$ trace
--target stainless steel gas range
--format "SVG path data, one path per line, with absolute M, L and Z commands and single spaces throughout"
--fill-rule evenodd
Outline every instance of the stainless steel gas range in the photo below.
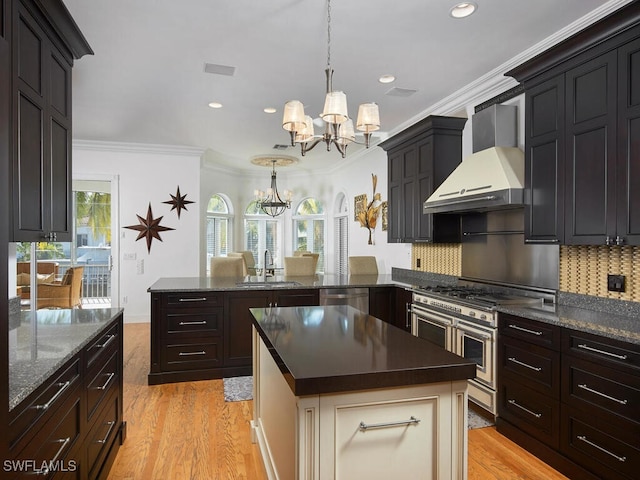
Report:
M 495 415 L 496 411 L 496 396 L 497 314 L 495 307 L 500 304 L 531 304 L 554 300 L 536 291 L 517 290 L 513 291 L 492 285 L 475 282 L 463 282 L 458 286 L 425 287 L 413 293 L 412 310 L 412 333 L 476 363 L 478 368 L 476 378 L 469 381 L 469 399 Z

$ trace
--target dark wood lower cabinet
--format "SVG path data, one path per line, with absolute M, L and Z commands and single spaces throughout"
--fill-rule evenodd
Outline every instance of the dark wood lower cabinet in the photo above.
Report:
M 282 306 L 311 306 L 319 304 L 319 289 L 253 289 L 251 290 L 206 292 L 152 292 L 151 297 L 151 367 L 148 379 L 149 385 L 182 381 L 190 381 L 248 375 L 252 375 L 252 317 L 249 309 Z
M 123 419 L 123 408 L 122 313 L 88 345 L 71 358 L 62 367 L 10 413 L 10 422 L 8 436 L 10 440 L 10 459 L 3 464 L 3 478 L 12 479 L 26 478 L 85 479 L 106 479 L 119 449 L 126 435 L 126 424 Z
M 411 291 L 404 288 L 389 286 L 384 287 L 369 287 L 369 314 L 397 327 L 406 331 L 410 331 L 411 327 L 411 322 L 409 310 L 412 299 L 412 295 Z
M 640 345 L 624 342 L 513 316 L 501 314 L 499 325 L 498 366 L 498 431 L 571 478 L 600 479 L 634 479 L 640 469 L 640 373 Z

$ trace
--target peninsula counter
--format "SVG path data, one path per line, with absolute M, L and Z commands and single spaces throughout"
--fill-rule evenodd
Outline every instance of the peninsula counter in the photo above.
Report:
M 259 445 L 269 478 L 310 480 L 368 478 L 466 479 L 467 437 L 467 380 L 475 376 L 475 364 L 349 306 L 308 307 L 251 308 L 253 327 L 254 417 L 252 424 L 253 438 Z

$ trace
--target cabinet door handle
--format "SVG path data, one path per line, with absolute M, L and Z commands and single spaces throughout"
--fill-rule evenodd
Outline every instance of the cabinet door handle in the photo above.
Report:
M 182 302 L 200 302 L 207 301 L 207 298 L 205 297 L 201 297 L 197 298 L 181 298 L 177 301 Z
M 609 455 L 621 462 L 626 462 L 626 457 L 624 456 L 619 456 L 598 445 L 595 443 L 588 440 L 586 436 L 582 435 L 578 435 L 577 438 L 580 440 L 597 449 L 604 453 Z
M 543 332 L 531 330 L 530 329 L 524 328 L 514 324 L 509 324 L 508 327 L 522 332 L 539 336 L 543 335 Z
M 46 410 L 61 396 L 63 392 L 67 389 L 71 382 L 67 381 L 63 383 L 58 383 L 57 386 L 60 387 L 58 391 L 44 404 L 34 406 L 38 410 Z
M 548 243 L 552 244 L 559 243 L 559 239 L 525 239 L 525 243 L 535 243 L 544 244 Z
M 405 328 L 408 330 L 412 329 L 411 328 L 411 304 L 407 302 L 406 305 L 406 309 L 405 320 L 406 320 L 405 324 Z
M 579 348 L 592 352 L 600 354 L 606 355 L 622 360 L 627 360 L 627 355 L 622 355 L 609 352 L 591 347 L 585 344 L 578 344 L 578 348 Z
M 624 237 L 620 236 L 616 236 L 615 243 L 617 246 L 621 246 L 624 245 Z
M 98 387 L 95 387 L 96 390 L 105 390 L 107 389 L 109 384 L 115 375 L 116 374 L 112 372 L 112 373 L 107 374 L 107 378 L 103 385 Z
M 206 351 L 198 351 L 196 352 L 179 352 L 179 356 L 190 356 L 205 355 L 206 353 Z
M 52 460 L 48 461 L 46 467 L 34 471 L 35 475 L 40 475 L 47 476 L 50 472 L 49 466 L 56 465 L 62 453 L 68 444 L 71 440 L 71 437 L 67 437 L 67 438 L 55 440 L 53 443 L 60 443 L 62 444 L 56 453 Z
M 605 244 L 608 246 L 610 246 L 614 244 L 612 237 L 611 238 L 608 234 L 605 239 Z
M 578 384 L 578 387 L 589 392 L 600 396 L 609 400 L 611 400 L 618 403 L 622 405 L 627 405 L 628 401 L 626 399 L 622 400 L 616 398 L 596 390 L 589 387 L 585 384 Z
M 534 371 L 538 372 L 542 371 L 542 367 L 536 367 L 528 364 L 524 362 L 520 361 L 514 357 L 508 357 L 508 360 L 521 366 L 525 367 Z
M 200 325 L 206 325 L 207 322 L 205 321 L 188 321 L 186 322 L 179 322 L 179 326 Z
M 110 421 L 105 424 L 109 426 L 107 433 L 101 440 L 97 440 L 95 443 L 101 444 L 105 444 L 107 441 L 115 424 L 115 421 Z
M 536 418 L 541 418 L 543 414 L 534 412 L 527 408 L 519 404 L 513 399 L 509 399 L 508 402 L 509 404 L 513 405 L 518 408 L 535 417 Z
M 112 335 L 109 335 L 106 341 L 102 344 L 99 344 L 95 346 L 98 348 L 104 348 L 108 346 L 115 338 L 117 336 L 114 334 L 110 334 Z
M 383 428 L 399 426 L 410 425 L 415 424 L 417 425 L 421 420 L 411 415 L 410 419 L 391 422 L 378 423 L 374 424 L 367 424 L 362 420 L 359 425 L 359 429 L 362 431 L 369 429 Z

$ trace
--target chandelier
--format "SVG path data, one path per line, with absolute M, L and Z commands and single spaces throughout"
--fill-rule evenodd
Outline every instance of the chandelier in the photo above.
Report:
M 353 121 L 348 115 L 346 94 L 341 91 L 334 91 L 332 85 L 333 70 L 331 66 L 331 0 L 327 0 L 327 66 L 325 70 L 326 78 L 326 94 L 324 108 L 320 116 L 325 123 L 325 132 L 321 135 L 315 135 L 313 120 L 310 116 L 305 115 L 303 103 L 297 100 L 291 100 L 285 104 L 283 115 L 283 129 L 289 131 L 291 139 L 291 147 L 300 144 L 302 157 L 322 141 L 326 144 L 327 151 L 331 151 L 331 145 L 334 144 L 344 159 L 346 155 L 346 147 L 352 142 L 362 145 L 362 142 L 356 142 Z M 364 146 L 369 149 L 371 133 L 379 129 L 380 125 L 378 105 L 374 103 L 364 103 L 359 106 L 356 127 L 360 131 L 364 133 Z
M 270 159 L 272 168 L 270 189 L 269 187 L 266 191 L 258 190 L 254 190 L 254 194 L 257 206 L 265 213 L 273 217 L 279 216 L 285 212 L 285 210 L 291 208 L 291 202 L 292 192 L 288 190 L 284 190 L 283 194 L 285 199 L 282 199 L 278 191 L 276 181 L 276 171 L 275 167 L 279 159 Z

